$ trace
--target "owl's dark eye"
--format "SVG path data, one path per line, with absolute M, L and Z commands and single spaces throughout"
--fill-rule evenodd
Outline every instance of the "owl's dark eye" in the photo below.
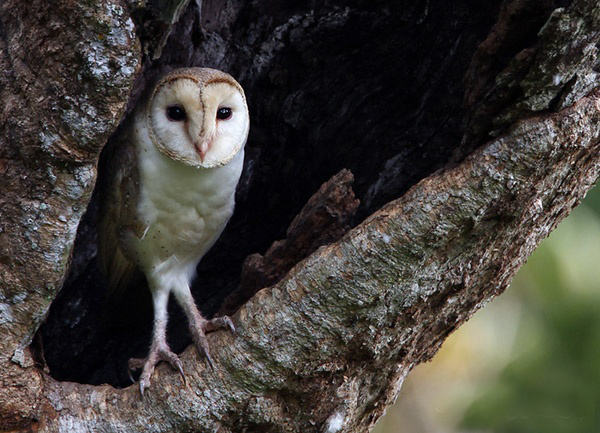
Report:
M 232 115 L 232 109 L 228 107 L 220 107 L 217 112 L 217 116 L 216 116 L 218 120 L 225 120 L 229 119 Z
M 185 120 L 186 116 L 186 112 L 185 111 L 182 107 L 178 105 L 173 105 L 175 106 L 171 106 L 167 107 L 166 112 L 167 118 L 172 121 L 181 121 Z

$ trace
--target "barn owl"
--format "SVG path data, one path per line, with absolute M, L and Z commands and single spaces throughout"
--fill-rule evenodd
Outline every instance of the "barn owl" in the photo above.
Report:
M 155 365 L 165 360 L 185 378 L 181 362 L 166 340 L 167 306 L 171 292 L 185 313 L 194 344 L 212 367 L 205 331 L 221 328 L 235 329 L 231 320 L 226 316 L 210 320 L 204 319 L 196 306 L 190 291 L 190 284 L 198 264 L 220 235 L 233 212 L 235 190 L 242 170 L 245 144 L 249 129 L 249 116 L 243 89 L 230 75 L 213 69 L 199 68 L 176 69 L 161 78 L 139 104 L 121 133 L 109 166 L 111 170 L 109 183 L 102 195 L 99 229 L 99 261 L 112 289 L 124 288 L 137 268 L 144 273 L 153 298 L 154 317 L 152 341 L 147 359 L 129 359 L 129 369 L 142 369 L 139 386 L 142 397 L 149 384 Z

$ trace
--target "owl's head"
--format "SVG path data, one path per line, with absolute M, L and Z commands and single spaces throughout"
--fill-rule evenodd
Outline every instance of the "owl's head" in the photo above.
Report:
M 146 120 L 151 139 L 160 151 L 168 157 L 190 166 L 208 168 L 221 166 L 229 162 L 245 144 L 249 128 L 249 115 L 243 90 L 237 81 L 228 74 L 217 70 L 205 68 L 187 68 L 171 71 L 159 80 L 152 91 L 146 110 Z

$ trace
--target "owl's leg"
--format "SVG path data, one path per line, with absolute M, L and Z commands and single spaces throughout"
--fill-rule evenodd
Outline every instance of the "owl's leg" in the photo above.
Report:
M 174 290 L 174 295 L 186 314 L 188 320 L 190 332 L 194 343 L 199 352 L 205 356 L 209 365 L 214 368 L 211 356 L 210 356 L 208 344 L 205 333 L 224 328 L 228 329 L 232 332 L 235 332 L 235 327 L 229 316 L 224 316 L 208 320 L 203 317 L 197 307 L 190 291 L 189 285 L 185 285 Z
M 166 329 L 168 317 L 167 308 L 169 294 L 168 290 L 159 290 L 152 290 L 154 311 L 154 320 L 152 341 L 148 356 L 144 359 L 130 359 L 128 365 L 130 370 L 143 369 L 139 381 L 140 392 L 143 398 L 144 391 L 150 386 L 150 379 L 157 364 L 161 361 L 168 362 L 174 369 L 178 370 L 185 384 L 185 379 L 182 364 L 176 354 L 171 351 L 166 339 Z

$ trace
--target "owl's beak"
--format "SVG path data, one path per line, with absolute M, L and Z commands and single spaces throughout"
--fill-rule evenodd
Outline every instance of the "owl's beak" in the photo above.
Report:
M 206 154 L 210 148 L 210 141 L 208 140 L 204 140 L 200 142 L 195 142 L 194 144 L 197 151 L 200 156 L 201 161 L 203 162 Z

